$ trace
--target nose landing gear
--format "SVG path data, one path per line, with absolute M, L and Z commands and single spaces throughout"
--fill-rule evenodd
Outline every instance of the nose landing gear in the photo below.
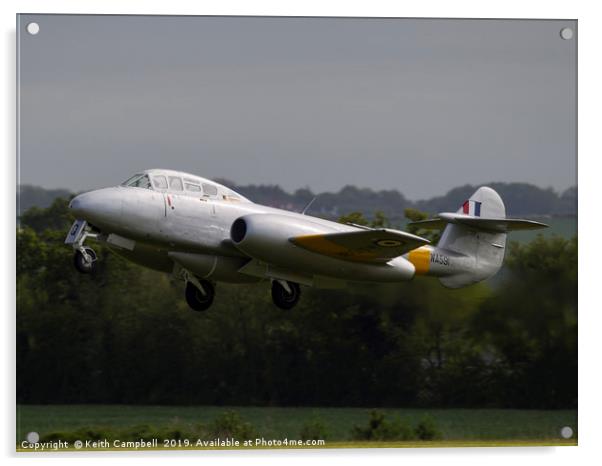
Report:
M 93 249 L 84 245 L 85 240 L 88 238 L 98 238 L 98 234 L 92 232 L 85 220 L 76 220 L 72 226 L 64 243 L 71 245 L 75 251 L 73 260 L 75 267 L 80 273 L 87 274 L 93 273 L 96 269 L 97 255 Z
M 89 274 L 93 273 L 96 269 L 97 260 L 97 256 L 95 252 L 92 248 L 88 247 L 82 247 L 76 250 L 74 256 L 74 265 L 79 272 L 85 274 Z
M 300 286 L 296 283 L 283 280 L 274 280 L 272 283 L 272 298 L 275 305 L 281 309 L 288 310 L 293 308 L 299 300 L 300 296 Z

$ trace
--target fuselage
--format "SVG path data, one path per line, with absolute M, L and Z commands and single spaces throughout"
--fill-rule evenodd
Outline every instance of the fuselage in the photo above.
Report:
M 168 170 L 148 170 L 137 175 L 145 177 L 143 181 L 127 182 L 120 186 L 101 189 L 81 194 L 72 200 L 70 208 L 77 217 L 84 219 L 106 237 L 113 234 L 136 243 L 131 249 L 117 247 L 109 241 L 118 253 L 135 262 L 165 272 L 172 272 L 175 262 L 188 261 L 192 269 L 196 259 L 202 272 L 213 271 L 215 281 L 245 282 L 254 280 L 258 276 L 238 272 L 252 259 L 234 246 L 231 237 L 231 228 L 236 219 L 253 214 L 271 215 L 279 232 L 294 234 L 315 234 L 359 230 L 356 227 L 298 213 L 257 204 L 224 186 L 197 176 Z M 286 244 L 286 248 L 271 248 L 268 241 L 262 253 L 262 261 L 271 266 L 282 269 L 283 273 L 296 274 L 299 282 L 310 281 L 316 276 L 359 281 L 397 281 L 411 279 L 414 274 L 414 266 L 401 256 L 386 264 L 371 264 L 352 262 L 323 256 Z M 220 269 L 217 260 L 226 265 Z
M 64 241 L 74 248 L 74 265 L 81 273 L 94 273 L 97 254 L 83 243 L 90 236 L 104 242 L 117 253 L 138 264 L 169 273 L 185 282 L 185 297 L 190 307 L 197 311 L 206 310 L 213 301 L 216 282 L 244 283 L 267 279 L 271 282 L 273 302 L 281 309 L 291 309 L 299 300 L 301 285 L 323 288 L 341 288 L 352 282 L 398 282 L 412 279 L 416 275 L 435 276 L 447 288 L 458 288 L 483 281 L 497 273 L 503 262 L 507 232 L 516 229 L 542 228 L 547 225 L 529 220 L 507 218 L 502 198 L 490 187 L 479 187 L 455 213 L 440 213 L 439 217 L 418 223 L 421 227 L 443 229 L 440 241 L 434 247 L 427 238 L 392 229 L 374 229 L 336 222 L 254 203 L 223 185 L 194 175 L 168 170 L 147 170 L 133 176 L 121 185 L 80 194 L 71 201 L 70 207 L 77 218 Z

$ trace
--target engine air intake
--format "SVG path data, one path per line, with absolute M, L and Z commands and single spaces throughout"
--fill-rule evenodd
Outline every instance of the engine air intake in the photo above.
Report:
M 246 221 L 242 218 L 237 218 L 233 223 L 231 227 L 231 233 L 230 231 L 231 238 L 234 243 L 239 243 L 245 238 L 247 231 L 247 225 Z

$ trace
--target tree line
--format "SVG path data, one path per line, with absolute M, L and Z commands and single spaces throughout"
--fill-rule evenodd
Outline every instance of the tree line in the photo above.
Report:
M 183 298 L 183 283 L 171 281 L 169 276 L 133 265 L 105 247 L 95 247 L 101 259 L 95 276 L 79 275 L 72 266 L 72 250 L 62 243 L 72 220 L 65 199 L 59 198 L 47 209 L 36 208 L 23 213 L 17 233 L 17 402 L 22 403 L 109 403 L 298 406 L 573 408 L 577 405 L 577 239 L 539 237 L 528 244 L 509 243 L 502 277 L 494 283 L 483 283 L 459 290 L 444 289 L 435 279 L 418 278 L 408 283 L 354 286 L 352 290 L 315 290 L 304 287 L 301 301 L 293 311 L 285 312 L 272 306 L 268 282 L 249 286 L 218 284 L 215 305 L 205 313 L 190 312 Z M 378 213 L 374 220 L 385 225 L 389 219 Z M 369 223 L 357 212 L 351 218 Z M 406 212 L 413 217 L 420 216 L 415 210 Z
M 387 218 L 397 224 L 403 221 L 403 209 L 410 208 L 432 213 L 456 211 L 463 200 L 467 199 L 479 186 L 466 185 L 452 189 L 444 195 L 422 200 L 412 201 L 396 190 L 383 190 L 377 191 L 367 188 L 360 188 L 353 186 L 345 186 L 337 192 L 314 193 L 308 188 L 302 188 L 290 193 L 284 190 L 279 185 L 248 185 L 242 186 L 227 180 L 216 180 L 260 204 L 300 211 L 311 201 L 316 198 L 308 210 L 309 213 L 335 218 L 353 211 L 358 211 L 368 218 L 372 218 L 374 213 L 379 210 L 383 212 Z M 577 187 L 572 187 L 558 194 L 551 188 L 545 189 L 526 183 L 497 183 L 487 184 L 500 193 L 504 201 L 509 215 L 556 215 L 575 216 L 577 212 Z M 34 206 L 46 208 L 58 197 L 69 197 L 69 192 L 65 190 L 46 190 L 37 186 L 24 185 L 19 187 L 18 200 L 20 212 L 24 212 Z

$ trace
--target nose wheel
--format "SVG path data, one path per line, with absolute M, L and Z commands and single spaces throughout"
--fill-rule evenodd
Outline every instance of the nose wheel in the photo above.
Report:
M 272 283 L 272 298 L 275 305 L 281 309 L 288 310 L 293 308 L 299 300 L 300 296 L 300 288 L 299 284 L 292 282 L 281 280 L 274 280 Z
M 90 228 L 85 220 L 78 219 L 73 224 L 69 232 L 65 241 L 65 244 L 71 245 L 74 250 L 74 255 L 73 260 L 75 268 L 81 273 L 86 274 L 91 274 L 96 270 L 97 260 L 97 255 L 93 249 L 84 245 L 87 238 L 97 238 L 100 236 L 96 233 L 92 232 Z
M 75 251 L 74 258 L 74 265 L 77 270 L 81 273 L 85 274 L 89 274 L 93 273 L 96 269 L 97 261 L 97 256 L 95 252 L 92 248 L 88 247 L 83 247 Z
M 213 302 L 215 293 L 213 285 L 209 281 L 203 280 L 198 281 L 198 286 L 187 280 L 185 291 L 185 295 L 187 303 L 192 310 L 199 312 L 207 310 Z

